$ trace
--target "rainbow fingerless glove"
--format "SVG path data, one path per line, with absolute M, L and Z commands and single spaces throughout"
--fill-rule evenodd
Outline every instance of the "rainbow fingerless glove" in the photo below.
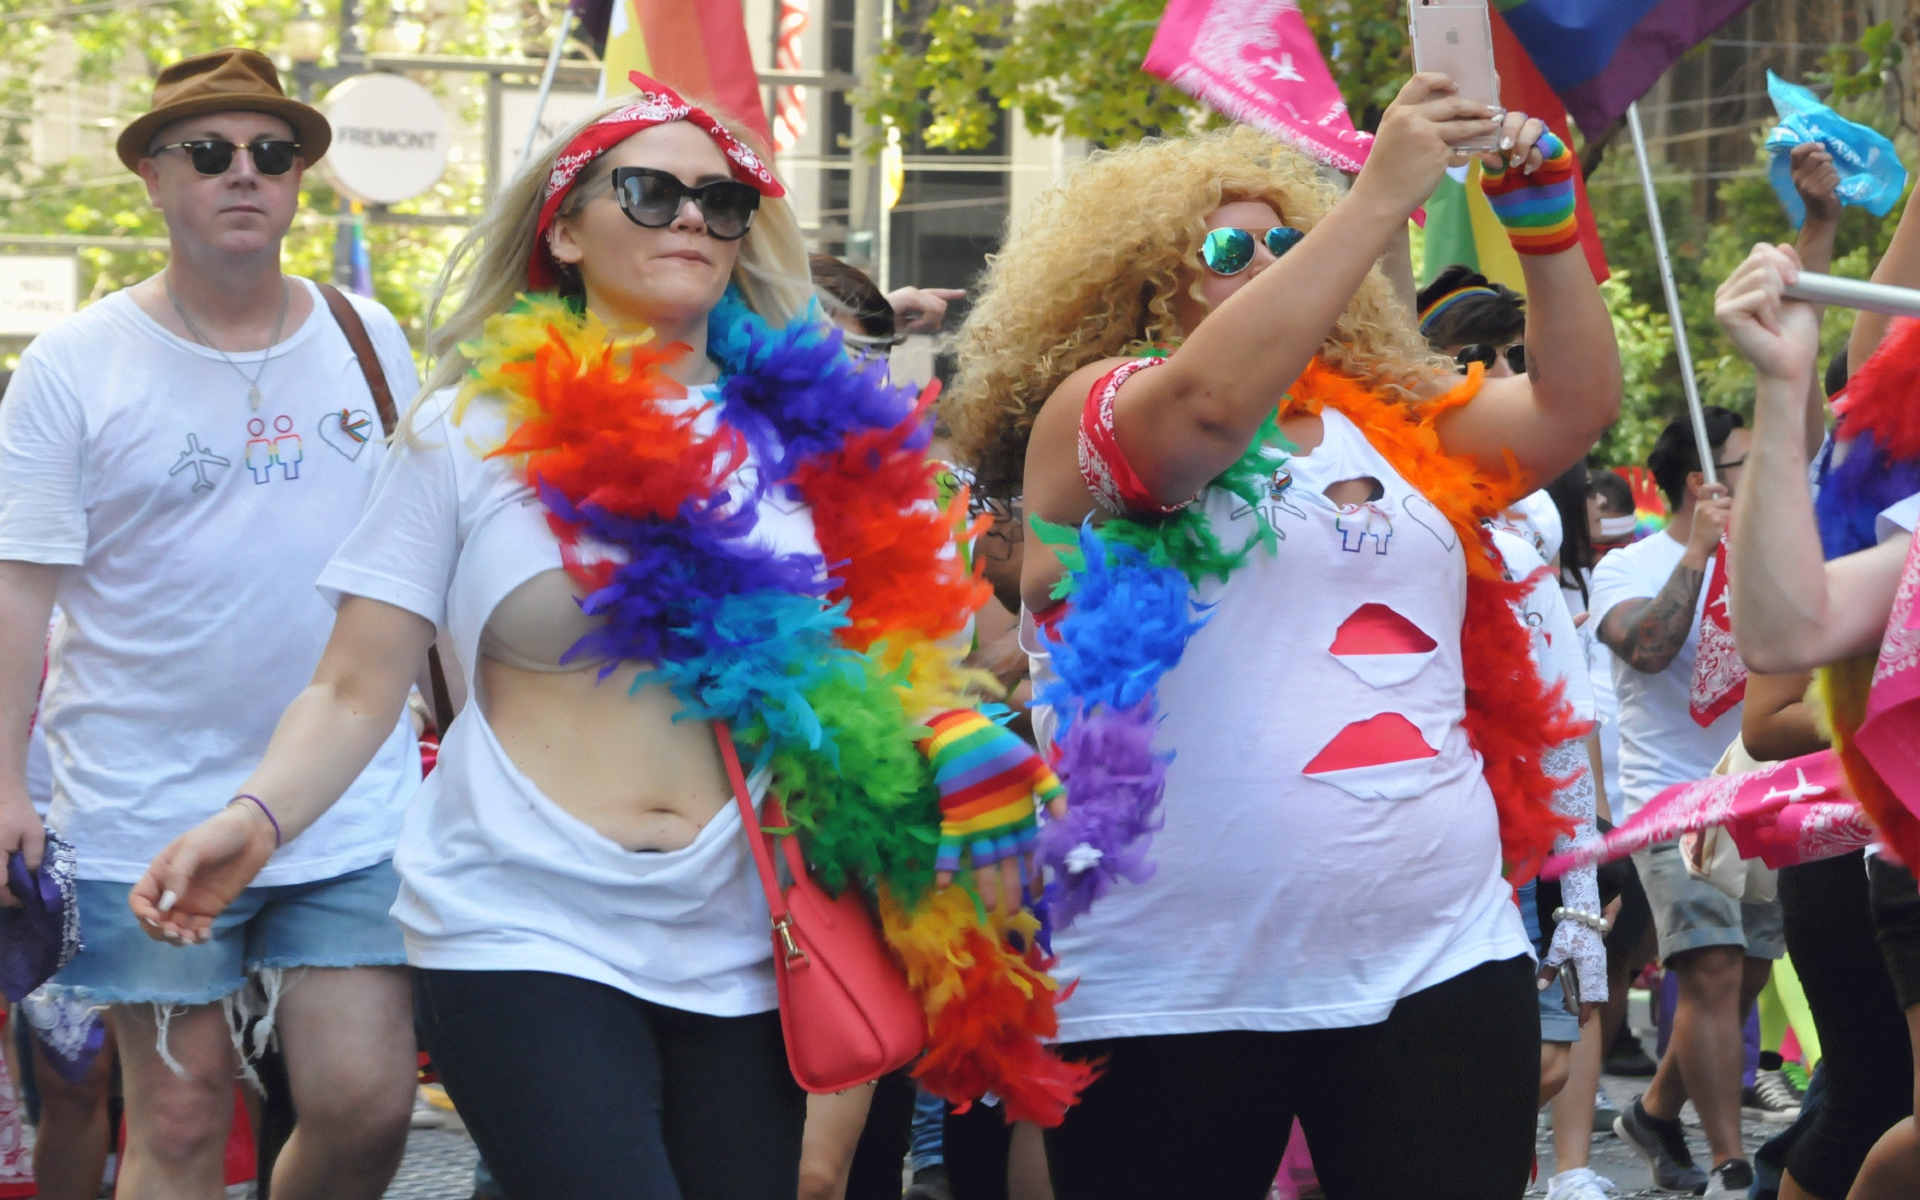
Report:
M 1491 169 L 1482 164 L 1482 188 L 1495 215 L 1507 231 L 1515 252 L 1527 255 L 1549 255 L 1574 247 L 1579 243 L 1575 221 L 1574 157 L 1566 144 L 1549 131 L 1538 142 L 1544 161 L 1531 175 L 1504 164 Z
M 1031 851 L 1037 835 L 1036 808 L 1065 794 L 1062 785 L 1048 765 L 1021 739 L 975 710 L 965 709 L 941 713 L 926 723 L 934 732 L 919 745 L 931 764 L 940 795 L 942 822 L 935 869 L 948 872 L 960 870 L 963 850 L 969 851 L 976 869 Z

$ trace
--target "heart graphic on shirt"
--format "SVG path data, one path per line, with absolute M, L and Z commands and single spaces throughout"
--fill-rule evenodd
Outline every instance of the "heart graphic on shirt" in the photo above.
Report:
M 1423 496 L 1415 493 L 1407 496 L 1401 506 L 1405 515 L 1433 535 L 1443 548 L 1450 551 L 1459 546 L 1458 536 L 1451 523 L 1434 505 Z
M 318 434 L 324 442 L 350 460 L 356 460 L 373 435 L 374 427 L 372 416 L 363 409 L 344 409 L 327 412 L 319 421 Z

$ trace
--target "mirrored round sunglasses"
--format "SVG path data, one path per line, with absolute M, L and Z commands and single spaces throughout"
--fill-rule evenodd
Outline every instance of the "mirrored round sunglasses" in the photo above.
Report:
M 1203 242 L 1202 257 L 1205 266 L 1216 275 L 1228 276 L 1239 273 L 1252 263 L 1255 252 L 1255 235 L 1250 231 L 1238 228 L 1222 228 L 1209 231 Z M 1304 232 L 1287 226 L 1276 226 L 1266 231 L 1260 238 L 1275 259 L 1283 256 L 1303 239 Z

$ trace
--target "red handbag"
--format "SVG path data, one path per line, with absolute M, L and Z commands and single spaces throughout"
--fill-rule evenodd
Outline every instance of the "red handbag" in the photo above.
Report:
M 780 1015 L 791 1071 L 804 1091 L 829 1094 L 870 1082 L 911 1062 L 927 1045 L 927 1021 L 899 966 L 887 951 L 857 888 L 848 888 L 836 900 L 811 879 L 795 836 L 779 838 L 792 882 L 782 891 L 775 869 L 772 843 L 752 805 L 735 745 L 724 723 L 712 724 L 763 884 L 770 912 Z M 786 817 L 778 799 L 770 794 L 763 800 L 768 824 L 783 825 Z

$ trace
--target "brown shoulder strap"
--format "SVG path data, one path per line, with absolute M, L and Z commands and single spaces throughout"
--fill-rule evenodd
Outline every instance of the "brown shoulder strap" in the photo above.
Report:
M 318 287 L 353 350 L 375 404 L 384 435 L 391 436 L 397 425 L 398 417 L 392 394 L 364 323 L 350 302 L 335 286 L 319 282 Z M 436 729 L 444 736 L 453 715 L 451 696 L 437 646 L 432 646 L 427 653 Z
M 365 325 L 349 300 L 334 286 L 322 283 L 317 285 L 355 354 L 375 403 L 384 434 L 391 436 L 397 424 L 397 415 L 394 400 Z

